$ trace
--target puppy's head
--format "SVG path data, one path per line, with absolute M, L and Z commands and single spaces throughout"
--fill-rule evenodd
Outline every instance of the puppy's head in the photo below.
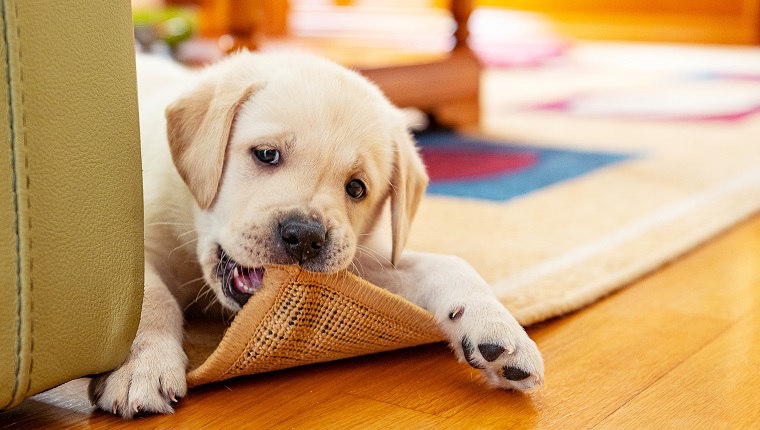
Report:
M 405 243 L 410 224 L 428 181 L 424 168 L 406 128 L 403 116 L 378 90 L 359 75 L 327 61 L 307 55 L 240 53 L 205 71 L 199 85 L 167 108 L 168 138 L 175 165 L 197 202 L 198 255 L 205 277 L 224 307 L 237 311 L 261 285 L 264 264 L 297 264 L 313 272 L 335 272 L 346 268 L 353 259 L 359 239 L 370 232 L 386 200 L 391 202 L 393 245 L 392 261 L 396 261 Z

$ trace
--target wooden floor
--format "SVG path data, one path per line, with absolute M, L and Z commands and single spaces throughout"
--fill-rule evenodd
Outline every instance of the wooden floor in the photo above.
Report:
M 755 217 L 666 267 L 586 309 L 528 329 L 546 359 L 546 382 L 543 388 L 527 394 L 486 389 L 469 366 L 457 363 L 444 345 L 433 345 L 244 378 L 197 389 L 178 404 L 174 415 L 142 417 L 128 422 L 101 412 L 92 411 L 84 395 L 85 381 L 78 380 L 28 400 L 18 407 L 0 414 L 0 429 L 75 428 L 441 428 L 656 429 L 760 429 L 760 305 L 760 216 Z

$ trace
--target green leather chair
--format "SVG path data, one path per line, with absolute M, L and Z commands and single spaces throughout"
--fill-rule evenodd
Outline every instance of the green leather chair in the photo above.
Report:
M 138 323 L 143 287 L 143 252 L 142 195 L 133 35 L 129 0 L 5 0 L 0 3 L 2 22 L 0 29 L 0 99 L 0 201 L 0 409 L 9 408 L 29 396 L 81 376 L 108 371 L 119 365 L 127 354 Z

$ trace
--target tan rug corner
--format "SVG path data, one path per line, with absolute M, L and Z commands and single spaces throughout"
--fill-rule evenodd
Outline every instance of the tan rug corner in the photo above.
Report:
M 238 376 L 258 373 L 424 344 L 439 341 L 442 337 L 432 316 L 424 310 L 347 272 L 330 275 L 310 273 L 295 266 L 271 266 L 266 268 L 265 284 L 261 291 L 239 312 L 225 333 L 223 325 L 203 324 L 190 327 L 186 347 L 192 363 L 187 382 L 191 387 Z

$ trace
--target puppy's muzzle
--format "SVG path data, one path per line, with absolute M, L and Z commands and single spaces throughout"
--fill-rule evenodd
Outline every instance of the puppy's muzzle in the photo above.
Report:
M 293 216 L 284 220 L 280 225 L 280 239 L 286 252 L 296 260 L 300 264 L 319 255 L 325 243 L 326 229 L 322 223 L 313 219 L 300 216 Z

